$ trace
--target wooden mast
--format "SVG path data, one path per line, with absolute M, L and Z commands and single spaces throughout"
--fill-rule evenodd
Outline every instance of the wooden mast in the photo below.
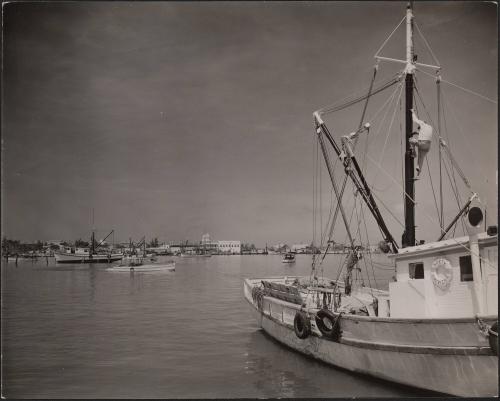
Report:
M 405 230 L 402 237 L 402 247 L 415 246 L 415 206 L 414 202 L 415 198 L 414 183 L 414 160 L 411 147 L 409 140 L 412 136 L 413 128 L 412 114 L 411 109 L 413 109 L 413 88 L 414 84 L 413 75 L 415 69 L 414 62 L 413 37 L 413 20 L 412 1 L 407 5 L 406 18 L 406 44 L 405 95 L 406 99 L 405 106 L 405 119 L 406 123 L 405 136 L 405 189 Z

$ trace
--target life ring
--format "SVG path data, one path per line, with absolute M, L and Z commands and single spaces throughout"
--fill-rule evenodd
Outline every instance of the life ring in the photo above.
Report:
M 496 321 L 488 330 L 488 338 L 490 347 L 495 355 L 498 355 L 498 326 Z
M 434 285 L 439 288 L 443 290 L 447 289 L 451 283 L 453 276 L 453 271 L 452 267 L 450 263 L 447 259 L 443 258 L 438 258 L 432 263 L 431 270 L 431 277 Z
M 298 338 L 303 339 L 307 338 L 311 333 L 311 325 L 310 320 L 304 312 L 298 311 L 295 316 L 294 321 L 294 329 L 295 333 Z
M 315 321 L 318 328 L 323 335 L 324 336 L 337 341 L 340 339 L 341 332 L 340 327 L 340 314 L 336 316 L 330 310 L 326 309 L 322 309 L 318 311 L 315 317 Z

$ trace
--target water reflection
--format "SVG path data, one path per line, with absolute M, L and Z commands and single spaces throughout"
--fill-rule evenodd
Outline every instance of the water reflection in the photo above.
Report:
M 268 397 L 285 397 L 304 398 L 312 396 L 318 397 L 357 397 L 386 396 L 390 397 L 399 396 L 433 396 L 428 392 L 395 384 L 340 369 L 306 356 L 289 348 L 278 342 L 262 330 L 256 330 L 249 336 L 245 364 L 245 370 L 247 374 L 253 377 L 253 383 L 258 391 Z
M 299 397 L 305 394 L 317 394 L 317 388 L 315 388 L 314 382 L 307 379 L 302 373 L 295 368 L 304 361 L 296 361 L 301 356 L 281 346 L 268 337 L 263 331 L 257 330 L 250 335 L 248 346 L 247 358 L 245 364 L 245 369 L 247 373 L 252 375 L 254 384 L 258 391 L 264 394 L 280 397 Z
M 367 379 L 329 366 L 286 348 L 260 331 L 242 294 L 242 278 L 262 275 L 309 274 L 310 258 L 298 256 L 294 267 L 285 268 L 279 256 L 176 258 L 176 272 L 108 272 L 108 264 L 56 265 L 53 259 L 48 266 L 39 262 L 2 263 L 3 382 L 5 394 L 10 398 L 115 398 L 211 398 L 342 397 L 365 396 L 383 397 L 416 395 L 413 391 L 399 389 L 390 383 Z

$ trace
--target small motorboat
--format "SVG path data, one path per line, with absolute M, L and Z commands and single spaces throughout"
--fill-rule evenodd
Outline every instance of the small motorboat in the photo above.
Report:
M 283 256 L 282 261 L 284 263 L 294 263 L 295 261 L 295 254 L 291 252 L 288 252 Z

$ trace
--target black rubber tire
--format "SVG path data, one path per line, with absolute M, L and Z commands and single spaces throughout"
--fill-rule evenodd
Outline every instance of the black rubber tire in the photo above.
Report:
M 495 355 L 498 355 L 498 325 L 496 321 L 491 327 L 488 334 L 489 334 L 488 338 L 490 347 Z
M 311 333 L 311 324 L 309 319 L 305 313 L 300 311 L 296 313 L 294 320 L 294 329 L 295 333 L 298 338 L 303 339 L 307 338 Z
M 322 309 L 318 311 L 315 317 L 316 324 L 321 333 L 326 337 L 335 340 L 333 341 L 338 341 L 341 333 L 340 328 L 340 315 L 334 315 L 330 310 Z M 325 324 L 325 320 L 329 322 L 329 325 Z

